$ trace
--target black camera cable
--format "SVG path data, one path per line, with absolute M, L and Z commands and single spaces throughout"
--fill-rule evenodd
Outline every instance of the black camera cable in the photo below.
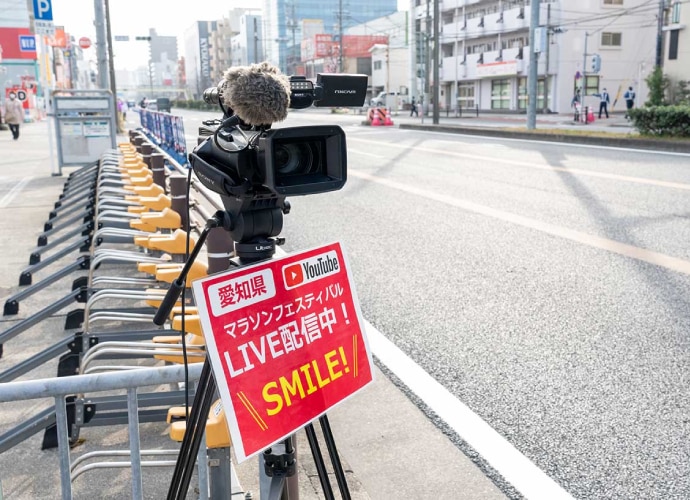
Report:
M 185 420 L 189 419 L 189 374 L 188 357 L 186 339 L 186 327 L 185 323 L 186 311 L 186 286 L 182 291 L 181 300 L 181 339 L 183 355 L 184 375 L 184 381 L 185 385 L 184 389 L 185 399 Z M 187 225 L 186 229 L 185 250 L 185 262 L 190 258 L 191 226 L 191 220 L 190 199 L 192 170 L 191 165 L 188 168 L 185 203 L 186 217 Z

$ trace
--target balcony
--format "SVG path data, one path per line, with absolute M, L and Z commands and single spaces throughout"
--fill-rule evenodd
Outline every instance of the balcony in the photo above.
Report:
M 466 20 L 460 19 L 443 25 L 443 34 L 444 42 L 449 42 L 455 39 L 474 38 L 488 34 L 502 33 L 523 30 L 527 30 L 529 27 L 530 6 L 522 8 L 514 8 L 491 14 Z
M 443 58 L 442 63 L 443 70 L 440 79 L 447 82 L 462 79 L 476 79 L 514 76 L 518 75 L 525 76 L 529 61 L 517 58 L 520 50 L 519 48 L 512 48 L 501 51 L 490 51 L 479 54 L 467 54 L 464 64 L 461 56 L 455 56 Z M 524 47 L 523 53 L 527 58 L 529 53 L 529 47 Z M 539 71 L 543 72 L 543 63 L 541 61 Z

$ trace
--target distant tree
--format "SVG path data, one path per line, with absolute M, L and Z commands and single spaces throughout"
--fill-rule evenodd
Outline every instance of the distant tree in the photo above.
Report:
M 670 81 L 667 76 L 664 75 L 661 67 L 657 66 L 646 78 L 646 82 L 649 90 L 648 99 L 645 105 L 648 106 L 663 106 L 668 105 L 666 98 L 666 93 L 670 85 Z

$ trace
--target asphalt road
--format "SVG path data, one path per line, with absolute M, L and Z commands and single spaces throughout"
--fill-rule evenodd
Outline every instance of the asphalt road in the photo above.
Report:
M 292 113 L 284 126 L 336 123 L 346 130 L 348 147 L 348 183 L 342 191 L 291 199 L 292 211 L 285 219 L 286 251 L 299 250 L 339 239 L 348 251 L 364 316 L 384 335 L 575 498 L 690 499 L 690 169 L 690 157 L 618 149 L 507 140 L 361 126 L 362 117 L 313 111 Z M 212 114 L 184 114 L 188 137 L 193 138 L 195 120 Z M 450 439 L 463 449 L 469 448 L 462 437 L 450 431 Z

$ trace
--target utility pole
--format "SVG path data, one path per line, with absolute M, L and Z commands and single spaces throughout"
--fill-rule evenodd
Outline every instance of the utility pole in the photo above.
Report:
M 106 33 L 108 52 L 108 64 L 110 80 L 110 90 L 113 97 L 113 114 L 116 118 L 117 130 L 118 133 L 123 133 L 118 113 L 117 98 L 117 91 L 114 64 L 114 60 L 111 30 L 109 8 L 109 0 L 104 0 L 106 27 Z
M 288 21 L 288 27 L 292 33 L 292 39 L 291 56 L 290 73 L 295 75 L 295 64 L 296 66 L 295 58 L 296 36 L 297 23 L 295 17 L 295 1 L 293 0 L 290 5 L 291 9 L 290 18 Z
M 106 30 L 104 22 L 105 17 L 103 0 L 94 0 L 94 9 L 96 34 L 98 81 L 99 88 L 104 89 L 109 88 L 108 79 L 108 63 L 106 41 Z
M 343 67 L 343 5 L 342 0 L 339 0 L 339 8 L 338 15 L 339 23 L 338 21 L 339 39 L 339 53 L 338 55 L 339 59 L 339 63 L 338 65 L 340 74 L 344 71 Z
M 584 104 L 584 99 L 586 92 L 586 86 L 587 82 L 586 77 L 586 68 L 588 52 L 588 39 L 589 33 L 585 31 L 584 36 L 585 36 L 584 41 L 584 50 L 582 72 L 582 79 L 581 94 L 582 104 Z
M 528 79 L 528 99 L 527 122 L 527 129 L 532 130 L 536 129 L 536 115 L 538 92 L 538 57 L 539 53 L 537 50 L 536 29 L 539 24 L 540 4 L 539 0 L 532 0 L 530 10 L 531 14 L 529 35 L 530 43 L 530 58 L 529 56 L 530 65 Z
M 439 124 L 439 93 L 440 84 L 439 79 L 440 75 L 439 72 L 439 52 L 440 42 L 439 23 L 440 11 L 439 0 L 434 0 L 434 16 L 433 20 L 434 28 L 433 64 L 433 111 L 432 120 L 433 124 Z
M 655 66 L 659 68 L 663 67 L 663 62 L 664 40 L 663 36 L 664 16 L 665 0 L 659 0 L 659 6 L 657 24 L 656 52 L 655 62 Z
M 546 28 L 545 67 L 544 90 L 544 102 L 543 113 L 548 113 L 549 107 L 549 75 L 550 53 L 551 28 L 550 24 L 551 16 L 551 6 L 550 2 L 547 6 L 547 15 Z
M 385 90 L 387 93 L 390 92 L 390 39 L 386 47 L 386 81 Z M 397 96 L 393 96 L 393 101 L 395 104 L 396 110 L 397 112 Z M 386 104 L 391 108 L 391 102 L 390 104 L 387 100 Z M 386 98 L 388 100 L 388 94 Z
M 253 26 L 254 32 L 253 36 L 254 54 L 254 63 L 259 63 L 260 61 L 258 50 L 258 43 L 259 39 L 258 28 L 258 20 L 255 15 L 253 18 Z M 294 45 L 294 28 L 293 30 L 293 47 Z M 293 73 L 294 75 L 294 68 Z M 294 15 L 294 10 L 293 13 Z
M 423 101 L 421 105 L 421 112 L 422 118 L 421 122 L 424 123 L 424 118 L 426 113 L 425 108 L 428 109 L 428 106 L 430 94 L 430 79 L 429 75 L 430 65 L 430 51 L 431 27 L 430 0 L 426 0 L 426 20 L 424 34 L 425 32 L 424 75 L 424 88 Z

